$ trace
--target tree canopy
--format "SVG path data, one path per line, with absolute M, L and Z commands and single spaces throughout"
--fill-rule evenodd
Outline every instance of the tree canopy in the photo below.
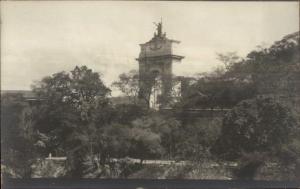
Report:
M 274 152 L 273 149 L 279 149 L 281 145 L 287 143 L 296 132 L 299 132 L 299 124 L 290 111 L 290 110 L 279 103 L 269 98 L 259 98 L 251 100 L 247 100 L 240 102 L 235 108 L 234 107 L 224 119 L 221 134 L 217 144 L 216 152 L 230 159 L 240 157 L 243 152 L 247 153 L 256 151 L 261 152 Z

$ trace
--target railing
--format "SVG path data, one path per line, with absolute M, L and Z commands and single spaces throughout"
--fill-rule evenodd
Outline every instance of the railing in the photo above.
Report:
M 186 109 L 182 110 L 182 113 L 186 113 L 192 116 L 205 117 L 218 117 L 223 116 L 232 109 L 225 109 L 227 108 L 221 109 L 217 108 L 213 109 L 194 109 L 190 108 L 192 109 Z M 159 110 L 162 112 L 176 113 L 175 112 L 175 110 L 171 108 L 163 108 Z

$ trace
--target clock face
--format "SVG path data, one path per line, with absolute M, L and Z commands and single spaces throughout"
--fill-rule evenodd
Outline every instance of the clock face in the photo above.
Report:
M 153 42 L 155 43 L 150 44 L 150 49 L 153 50 L 157 50 L 161 48 L 162 46 L 163 45 L 157 42 Z

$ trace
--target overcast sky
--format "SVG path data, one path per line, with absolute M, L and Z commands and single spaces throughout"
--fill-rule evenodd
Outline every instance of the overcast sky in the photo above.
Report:
M 216 58 L 216 52 L 223 52 L 236 51 L 240 56 L 244 56 L 258 45 L 264 44 L 268 45 L 288 34 L 299 30 L 298 2 L 152 2 L 140 2 L 134 1 L 130 2 L 76 1 L 50 1 L 46 2 L 34 1 L 30 2 L 24 1 L 5 2 L 1 1 L 1 8 L 1 85 L 2 90 L 13 89 L 29 89 L 33 81 L 39 80 L 43 77 L 63 70 L 70 71 L 77 65 L 86 65 L 96 71 L 102 73 L 102 78 L 108 86 L 117 79 L 119 74 L 134 69 L 138 69 L 138 65 L 135 59 L 139 53 L 139 44 L 146 42 L 152 38 L 155 27 L 153 23 L 163 19 L 163 29 L 169 38 L 182 41 L 178 46 L 180 54 L 186 57 L 181 64 L 173 65 L 175 75 L 192 75 L 196 73 L 209 71 L 221 64 Z

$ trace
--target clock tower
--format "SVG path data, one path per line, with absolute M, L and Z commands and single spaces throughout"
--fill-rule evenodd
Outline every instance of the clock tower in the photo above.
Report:
M 174 62 L 180 62 L 185 57 L 174 54 L 174 46 L 180 43 L 180 41 L 169 39 L 166 37 L 166 33 L 162 33 L 162 22 L 155 24 L 157 28 L 152 39 L 144 44 L 140 44 L 141 50 L 139 56 L 136 60 L 138 61 L 139 65 L 139 98 L 141 102 L 145 103 L 151 107 L 157 109 L 161 107 L 167 107 L 170 101 L 171 96 L 172 84 L 172 66 Z

